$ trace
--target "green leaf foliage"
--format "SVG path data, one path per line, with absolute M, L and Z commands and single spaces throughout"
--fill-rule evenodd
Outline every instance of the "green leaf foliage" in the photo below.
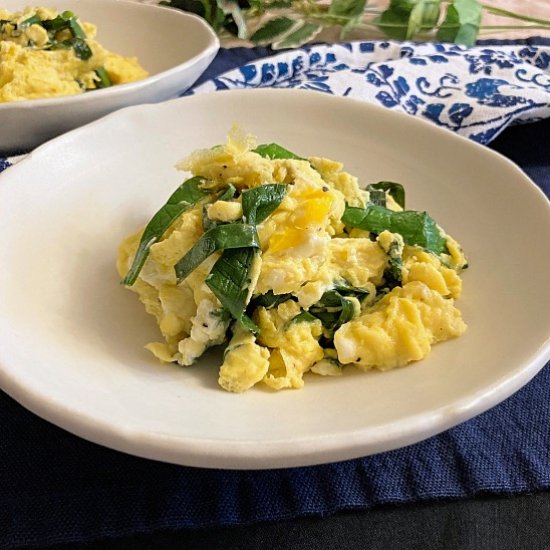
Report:
M 32 25 L 38 25 L 48 32 L 48 42 L 46 49 L 56 50 L 72 48 L 76 57 L 84 61 L 88 60 L 92 57 L 93 53 L 87 42 L 87 37 L 75 14 L 70 11 L 65 11 L 52 19 L 41 20 L 37 13 L 18 24 L 18 30 L 24 30 Z M 71 37 L 63 40 L 58 39 L 58 32 L 68 30 Z
M 242 193 L 242 205 L 244 222 L 254 225 L 261 223 L 273 212 L 277 209 L 286 194 L 287 186 L 282 184 L 268 184 L 247 190 Z
M 407 34 L 408 20 L 408 16 L 398 11 L 395 11 L 388 9 L 375 19 L 374 22 L 385 35 L 396 40 L 405 40 Z
M 403 208 L 405 208 L 405 192 L 404 188 L 400 183 L 385 181 L 367 185 L 367 191 L 369 191 L 371 202 L 382 206 L 386 206 L 386 191 L 394 199 L 396 203 Z
M 201 189 L 200 185 L 205 179 L 201 177 L 194 177 L 187 180 L 179 186 L 177 190 L 170 196 L 168 200 L 154 215 L 145 228 L 131 266 L 127 274 L 121 282 L 129 287 L 134 284 L 142 268 L 149 253 L 150 247 L 161 239 L 165 232 L 180 215 L 199 201 L 207 196 L 207 193 Z
M 230 200 L 235 196 L 236 192 L 236 188 L 231 184 L 229 184 L 227 188 L 220 195 L 217 200 L 225 201 L 229 201 Z
M 329 14 L 334 16 L 348 18 L 355 18 L 362 15 L 364 11 L 366 4 L 366 0 L 332 0 L 329 9 Z
M 237 248 L 224 250 L 222 254 L 213 267 L 205 282 L 219 300 L 224 308 L 230 312 L 232 317 L 239 322 L 247 329 L 255 333 L 259 332 L 258 328 L 245 313 L 246 302 L 249 291 L 251 267 L 258 252 L 253 248 Z
M 227 18 L 226 14 L 218 7 L 216 0 L 163 0 L 158 4 L 169 6 L 188 12 L 193 13 L 205 19 L 212 27 L 216 31 L 220 31 L 220 30 L 226 22 Z
M 407 27 L 406 39 L 410 39 L 414 38 L 416 34 L 422 31 L 426 31 L 431 29 L 436 25 L 440 15 L 440 0 L 419 0 L 410 12 Z
M 255 226 L 239 223 L 225 224 L 219 225 L 205 232 L 187 253 L 174 266 L 178 283 L 183 280 L 214 252 L 222 250 L 238 248 L 259 248 L 260 244 Z
M 369 202 L 375 205 L 385 207 L 386 205 L 386 194 L 383 189 L 372 188 L 368 188 L 369 194 Z
M 94 70 L 95 73 L 98 78 L 96 81 L 96 88 L 104 88 L 112 86 L 112 82 L 107 72 L 104 67 L 100 67 Z
M 388 256 L 388 268 L 384 271 L 385 287 L 389 289 L 402 284 L 402 269 L 403 268 L 402 255 L 399 250 L 399 244 L 395 241 L 394 241 L 387 252 Z
M 34 24 L 40 23 L 41 21 L 40 17 L 36 14 L 34 14 L 17 25 L 17 28 L 22 31 L 26 30 L 28 27 Z
M 69 44 L 73 48 L 75 56 L 82 60 L 87 60 L 92 57 L 93 53 L 86 40 L 78 37 L 74 37 L 64 42 Z
M 271 143 L 269 144 L 262 144 L 257 146 L 253 151 L 261 156 L 272 160 L 275 159 L 284 159 L 307 160 L 303 158 L 275 143 Z
M 256 13 L 261 14 L 268 13 L 272 10 L 288 9 L 293 7 L 293 0 L 249 0 L 249 5 L 252 10 Z
M 311 315 L 320 320 L 324 327 L 329 330 L 334 331 L 343 324 L 353 319 L 355 312 L 355 307 L 352 301 L 345 297 L 335 290 L 331 290 L 324 293 L 321 299 L 308 310 Z
M 74 16 L 73 16 L 68 19 L 69 29 L 70 29 L 73 36 L 74 37 L 82 39 L 86 39 L 86 35 L 83 29 L 78 22 Z
M 550 21 L 485 4 L 480 0 L 390 0 L 387 8 L 379 15 L 372 17 L 367 9 L 367 0 L 306 0 L 299 2 L 283 0 L 163 0 L 159 3 L 195 13 L 206 19 L 217 32 L 227 31 L 238 36 L 246 36 L 248 23 L 253 27 L 255 23 L 259 24 L 251 40 L 257 44 L 271 44 L 274 49 L 298 47 L 314 39 L 323 28 L 340 27 L 341 38 L 352 29 L 359 29 L 369 39 L 368 29 L 376 27 L 388 37 L 399 40 L 412 39 L 445 41 L 470 45 L 474 43 L 480 31 L 482 13 L 488 13 L 550 28 Z M 521 29 L 529 27 L 519 25 L 509 27 Z M 445 13 L 443 23 L 440 16 L 444 9 Z M 437 34 L 426 34 L 437 28 Z M 265 15 L 267 21 L 261 20 Z
M 391 289 L 402 284 L 402 270 L 403 264 L 401 258 L 395 258 L 389 257 L 389 264 L 387 268 L 384 273 L 385 284 L 387 288 Z
M 250 304 L 252 311 L 258 307 L 265 307 L 266 309 L 270 309 L 277 306 L 282 303 L 292 298 L 292 294 L 288 293 L 284 294 L 275 294 L 270 289 L 267 293 L 254 297 Z
M 238 37 L 243 39 L 247 38 L 248 32 L 246 19 L 237 0 L 217 0 L 217 4 L 220 10 L 225 14 L 231 17 L 232 21 L 236 27 L 237 32 L 236 33 Z
M 360 299 L 370 294 L 369 290 L 351 285 L 351 284 L 344 280 L 341 280 L 334 283 L 334 290 L 338 291 L 341 294 L 347 296 L 351 295 L 359 298 Z
M 374 21 L 384 33 L 393 38 L 400 40 L 408 40 L 413 38 L 420 32 L 424 32 L 430 30 L 437 24 L 440 14 L 440 0 L 392 0 L 389 7 Z
M 267 21 L 264 25 L 255 31 L 250 38 L 251 41 L 257 44 L 265 44 L 270 43 L 287 32 L 294 26 L 295 22 L 291 19 L 285 16 L 281 16 Z
M 439 29 L 436 36 L 439 41 L 444 42 L 453 42 L 470 46 L 474 45 L 478 35 L 480 27 L 483 8 L 479 0 L 454 0 L 452 4 L 448 6 L 446 16 Z
M 272 46 L 275 50 L 298 47 L 310 41 L 317 36 L 322 29 L 321 24 L 302 22 L 297 28 L 280 40 L 273 43 Z
M 306 322 L 309 323 L 314 322 L 318 320 L 318 318 L 311 314 L 309 311 L 303 310 L 289 321 L 288 324 L 289 325 Z
M 446 240 L 435 222 L 426 212 L 408 211 L 395 212 L 377 205 L 368 205 L 367 208 L 346 207 L 342 220 L 345 225 L 358 228 L 378 234 L 385 230 L 400 234 L 406 244 L 420 246 L 433 253 L 440 254 L 446 251 Z
M 331 16 L 338 18 L 347 19 L 347 21 L 343 26 L 340 35 L 341 39 L 345 38 L 347 32 L 351 31 L 362 19 L 367 2 L 367 0 L 332 0 L 331 5 L 330 3 L 328 14 Z
M 204 3 L 199 0 L 163 0 L 158 4 L 168 6 L 182 10 L 188 12 L 193 13 L 205 19 L 210 22 L 207 16 L 207 11 L 205 7 Z

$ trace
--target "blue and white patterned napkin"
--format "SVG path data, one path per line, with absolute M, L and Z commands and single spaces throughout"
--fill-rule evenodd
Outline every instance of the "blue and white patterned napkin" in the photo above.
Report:
M 426 119 L 481 143 L 488 143 L 511 123 L 524 123 L 550 117 L 550 47 L 517 45 L 492 47 L 488 46 L 469 48 L 448 44 L 420 44 L 384 41 L 380 42 L 358 42 L 330 45 L 320 45 L 293 51 L 288 51 L 256 61 L 225 73 L 189 91 L 186 95 L 226 89 L 267 87 L 276 88 L 302 88 L 361 99 Z

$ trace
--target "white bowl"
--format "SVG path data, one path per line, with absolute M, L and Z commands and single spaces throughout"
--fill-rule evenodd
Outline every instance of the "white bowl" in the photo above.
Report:
M 0 103 L 0 153 L 5 154 L 27 151 L 55 136 L 96 119 L 110 112 L 126 106 L 144 103 L 155 103 L 176 96 L 191 86 L 209 65 L 219 49 L 219 40 L 210 27 L 199 17 L 170 8 L 141 4 L 120 0 L 46 0 L 34 3 L 62 11 L 71 10 L 83 21 L 94 23 L 98 29 L 97 40 L 108 49 L 125 56 L 135 56 L 150 75 L 147 79 L 73 96 Z M 11 11 L 17 11 L 29 5 L 29 0 L 4 0 L 1 7 Z

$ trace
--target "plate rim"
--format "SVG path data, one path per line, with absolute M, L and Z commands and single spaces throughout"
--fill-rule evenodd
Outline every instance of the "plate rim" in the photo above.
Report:
M 463 399 L 464 403 L 449 405 L 430 413 L 421 413 L 399 421 L 400 429 L 391 430 L 387 425 L 373 430 L 362 430 L 363 437 L 350 440 L 349 433 L 318 437 L 302 438 L 296 441 L 287 440 L 262 442 L 260 446 L 257 441 L 179 437 L 153 431 L 141 432 L 126 426 L 114 425 L 63 405 L 55 400 L 24 387 L 6 373 L 0 357 L 0 388 L 22 406 L 39 417 L 72 434 L 93 443 L 121 452 L 143 458 L 184 466 L 232 470 L 259 470 L 304 467 L 356 459 L 405 447 L 441 433 L 487 411 L 502 402 L 524 386 L 539 373 L 550 359 L 549 341 L 528 362 L 514 371 L 512 375 Z M 365 441 L 372 431 L 383 434 L 374 441 Z M 418 429 L 407 429 L 410 424 Z

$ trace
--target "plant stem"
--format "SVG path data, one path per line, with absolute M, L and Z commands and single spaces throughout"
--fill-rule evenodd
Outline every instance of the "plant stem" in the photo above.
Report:
M 480 30 L 488 31 L 521 30 L 527 29 L 544 30 L 548 28 L 547 26 L 533 25 L 484 25 L 480 27 Z M 381 29 L 384 28 L 388 28 L 407 29 L 407 25 L 400 23 L 374 23 L 370 21 L 365 21 L 359 24 L 354 28 L 361 30 L 367 30 L 375 28 Z M 442 24 L 437 27 L 437 29 L 441 29 L 456 28 L 456 26 L 451 24 Z M 320 17 L 318 18 L 312 17 L 310 19 L 319 23 L 327 22 L 326 18 Z M 436 30 L 432 27 L 421 27 L 421 30 L 427 30 L 425 31 Z
M 500 8 L 486 4 L 480 4 L 487 12 L 492 14 L 515 19 L 525 21 L 542 25 L 546 27 L 550 27 L 550 20 L 546 20 L 534 17 L 524 15 Z
M 482 36 L 495 34 L 505 32 L 511 30 L 522 30 L 526 29 L 535 30 L 546 30 L 549 28 L 545 26 L 531 26 L 528 25 L 524 26 L 505 26 L 483 27 L 480 28 L 478 36 Z
M 484 25 L 480 27 L 480 30 L 486 30 L 490 31 L 493 30 L 497 31 L 512 30 L 522 30 L 526 29 L 543 30 L 547 30 L 549 26 L 543 25 Z

